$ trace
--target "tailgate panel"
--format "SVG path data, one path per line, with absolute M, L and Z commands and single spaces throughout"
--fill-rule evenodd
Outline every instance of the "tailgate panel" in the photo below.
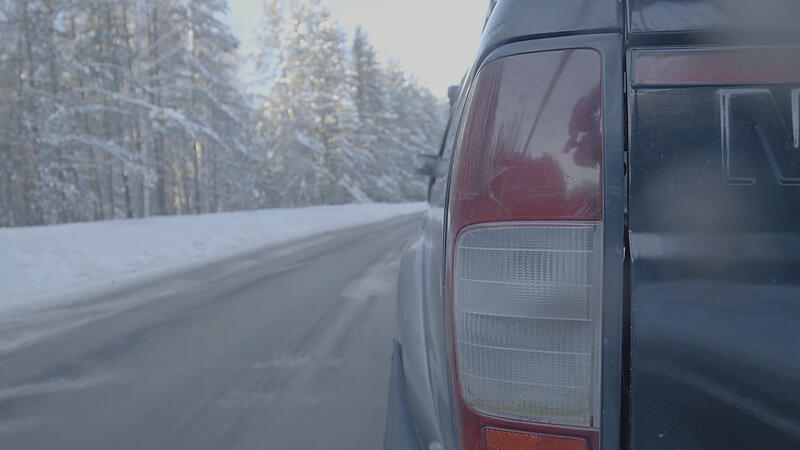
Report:
M 797 84 L 714 85 L 684 81 L 667 85 L 635 81 L 629 92 L 630 145 L 629 162 L 629 231 L 631 258 L 631 348 L 630 447 L 636 449 L 663 448 L 800 448 L 800 192 L 798 134 Z

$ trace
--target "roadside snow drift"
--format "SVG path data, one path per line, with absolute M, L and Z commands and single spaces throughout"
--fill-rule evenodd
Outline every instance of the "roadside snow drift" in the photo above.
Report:
M 119 282 L 134 280 L 144 275 L 157 276 L 160 272 L 178 270 L 232 256 L 261 247 L 330 231 L 371 223 L 424 210 L 424 203 L 398 204 L 380 204 L 371 203 L 279 209 L 186 216 L 155 217 L 144 219 L 106 221 L 48 226 L 0 229 L 0 310 L 33 305 L 79 288 L 102 288 Z

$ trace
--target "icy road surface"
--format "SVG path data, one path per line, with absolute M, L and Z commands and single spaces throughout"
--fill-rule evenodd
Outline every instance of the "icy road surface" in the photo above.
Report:
M 396 276 L 401 248 L 421 223 L 419 214 L 324 234 L 218 262 L 78 303 L 61 304 L 0 324 L 0 448 L 5 449 L 376 449 L 382 446 L 395 315 L 394 297 Z M 117 303 L 128 307 L 108 309 Z

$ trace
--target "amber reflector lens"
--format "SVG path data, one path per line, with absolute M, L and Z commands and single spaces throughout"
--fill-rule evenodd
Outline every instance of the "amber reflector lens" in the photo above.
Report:
M 587 441 L 583 439 L 570 437 L 557 436 L 534 433 L 529 433 L 503 430 L 491 428 L 485 428 L 486 441 L 488 450 L 587 450 Z

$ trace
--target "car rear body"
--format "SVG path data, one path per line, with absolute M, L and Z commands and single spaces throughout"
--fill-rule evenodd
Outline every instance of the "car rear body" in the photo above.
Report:
M 464 80 L 441 151 L 441 160 L 430 190 L 430 206 L 421 235 L 406 249 L 398 287 L 398 338 L 403 370 L 404 404 L 421 448 L 504 448 L 527 445 L 564 445 L 568 448 L 797 448 L 800 444 L 800 98 L 800 39 L 792 21 L 799 9 L 795 2 L 772 0 L 754 6 L 741 1 L 615 0 L 544 2 L 500 0 L 487 20 L 479 55 Z M 519 306 L 520 284 L 536 303 L 542 289 L 563 294 L 570 287 L 581 286 L 577 310 L 544 302 L 535 307 L 557 322 L 531 322 L 531 305 Z M 464 342 L 477 336 L 463 326 L 460 304 L 479 309 L 485 317 L 513 317 L 514 339 L 500 326 L 481 325 L 480 342 Z M 591 324 L 599 335 L 577 351 L 566 351 L 561 344 L 579 340 L 552 324 L 581 319 Z M 548 247 L 547 236 L 571 236 L 583 228 L 597 235 L 590 247 Z M 527 259 L 518 255 L 539 252 L 567 262 L 546 267 L 554 258 Z M 462 380 L 478 371 L 480 380 L 491 379 L 492 389 Z M 598 277 L 576 284 L 571 276 L 596 269 Z M 474 273 L 497 278 L 478 280 L 503 287 L 473 287 Z M 575 254 L 592 254 L 586 267 L 573 265 Z M 538 330 L 538 342 L 513 340 Z M 516 244 L 509 254 L 502 241 Z M 464 350 L 466 344 L 490 350 Z M 522 386 L 517 396 L 509 386 Z M 503 303 L 513 290 L 515 300 Z M 508 358 L 509 351 L 526 351 Z

